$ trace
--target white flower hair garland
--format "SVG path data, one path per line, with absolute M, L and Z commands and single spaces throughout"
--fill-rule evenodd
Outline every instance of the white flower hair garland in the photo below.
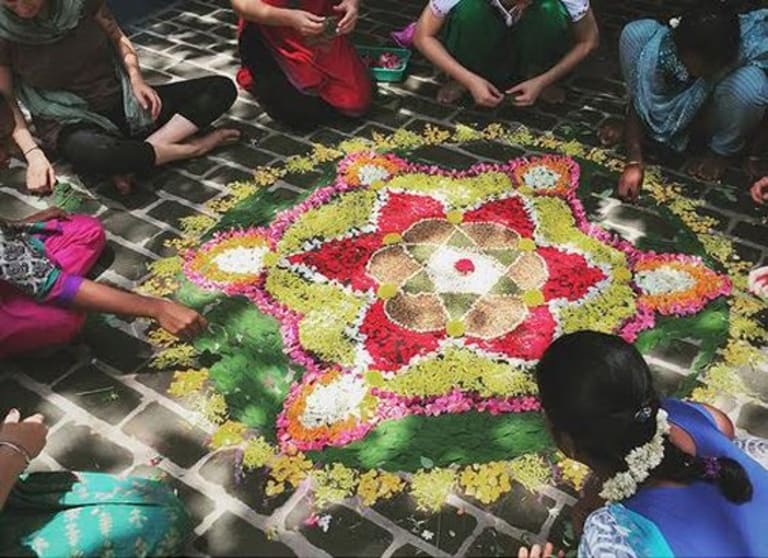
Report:
M 668 435 L 670 431 L 667 411 L 659 409 L 656 416 L 656 432 L 651 440 L 645 444 L 633 449 L 626 457 L 625 462 L 628 467 L 627 471 L 620 472 L 604 482 L 599 496 L 609 502 L 616 502 L 621 501 L 635 494 L 639 485 L 647 479 L 651 471 L 660 465 L 664 456 L 664 437 Z

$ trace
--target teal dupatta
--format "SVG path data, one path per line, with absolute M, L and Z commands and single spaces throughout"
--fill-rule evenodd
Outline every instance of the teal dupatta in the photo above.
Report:
M 6 7 L 0 6 L 0 37 L 12 43 L 29 45 L 52 44 L 60 40 L 68 33 L 78 26 L 83 16 L 86 0 L 49 0 L 49 8 L 47 14 L 28 19 L 18 17 Z M 80 123 L 89 123 L 109 131 L 118 131 L 117 126 L 107 118 L 90 110 L 86 101 L 77 95 L 66 91 L 44 90 L 32 87 L 19 80 L 15 85 L 17 99 L 36 117 L 54 120 L 63 124 Z M 136 134 L 149 128 L 152 124 L 151 114 L 140 106 L 133 93 L 129 78 L 122 65 L 116 58 L 115 67 L 121 82 L 124 111 L 131 133 Z

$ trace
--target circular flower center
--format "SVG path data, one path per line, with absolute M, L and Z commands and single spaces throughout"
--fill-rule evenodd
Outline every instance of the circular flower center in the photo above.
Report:
M 463 258 L 456 261 L 454 265 L 456 271 L 463 275 L 467 275 L 473 273 L 475 270 L 475 265 L 470 258 Z

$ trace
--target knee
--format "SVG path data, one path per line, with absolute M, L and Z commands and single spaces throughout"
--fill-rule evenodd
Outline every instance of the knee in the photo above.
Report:
M 761 68 L 754 66 L 746 66 L 736 70 L 719 83 L 715 90 L 713 99 L 718 108 L 734 116 L 740 114 L 751 115 L 754 110 L 764 110 L 768 104 L 768 77 Z
M 335 108 L 347 116 L 358 117 L 362 116 L 368 112 L 372 104 L 373 98 L 373 85 L 369 79 L 364 79 L 356 88 L 352 88 L 346 95 L 334 102 Z
M 208 83 L 206 85 L 206 101 L 209 105 L 211 112 L 217 113 L 217 117 L 229 110 L 236 100 L 238 92 L 236 86 L 230 78 L 222 76 L 211 76 L 206 79 Z
M 91 216 L 78 214 L 69 217 L 69 221 L 72 225 L 73 229 L 76 230 L 79 239 L 84 243 L 93 248 L 94 252 L 100 253 L 104 248 L 106 244 L 106 234 L 103 226 L 98 219 Z

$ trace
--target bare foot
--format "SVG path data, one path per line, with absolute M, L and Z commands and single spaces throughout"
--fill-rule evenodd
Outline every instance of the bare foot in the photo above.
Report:
M 121 194 L 126 195 L 130 194 L 133 190 L 135 185 L 135 179 L 133 175 L 116 175 L 112 177 L 112 181 L 115 187 Z
M 608 147 L 613 147 L 619 143 L 624 134 L 624 129 L 625 125 L 623 120 L 614 118 L 610 118 L 601 126 L 598 132 L 598 136 L 602 145 Z
M 565 101 L 566 95 L 566 91 L 561 87 L 557 85 L 551 85 L 542 90 L 540 95 L 540 99 L 544 102 L 550 104 L 561 104 Z
M 458 102 L 462 98 L 466 91 L 466 88 L 461 84 L 455 80 L 451 80 L 442 85 L 437 94 L 437 101 L 442 104 L 452 105 Z
M 705 181 L 715 182 L 719 180 L 727 167 L 729 159 L 709 151 L 706 155 L 696 157 L 689 162 L 687 171 L 689 175 Z
M 235 143 L 240 139 L 241 131 L 233 128 L 216 129 L 209 133 L 196 138 L 191 139 L 187 143 L 199 149 L 199 155 L 203 155 L 222 145 L 226 145 Z

